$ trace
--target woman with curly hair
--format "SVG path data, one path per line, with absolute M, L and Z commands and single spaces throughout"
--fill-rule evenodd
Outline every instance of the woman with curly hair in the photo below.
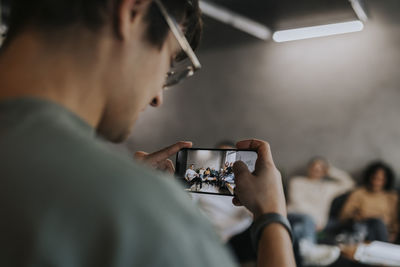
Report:
M 363 181 L 363 185 L 351 193 L 342 210 L 340 216 L 342 220 L 353 220 L 356 222 L 364 222 L 367 226 L 368 230 L 367 240 L 371 241 L 375 240 L 395 242 L 399 230 L 398 213 L 398 195 L 393 189 L 395 178 L 393 170 L 386 164 L 382 162 L 373 162 L 367 166 L 364 172 Z

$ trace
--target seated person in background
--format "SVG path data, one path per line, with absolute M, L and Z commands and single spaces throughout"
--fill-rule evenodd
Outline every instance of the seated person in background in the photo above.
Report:
M 219 174 L 213 167 L 210 172 L 210 176 L 214 178 L 215 178 L 219 177 Z
M 189 168 L 189 169 L 186 170 L 185 177 L 186 181 L 188 182 L 190 186 L 193 186 L 193 184 L 200 185 L 200 190 L 202 187 L 202 179 L 201 179 L 199 174 L 194 170 L 194 164 L 191 164 Z
M 205 170 L 202 166 L 199 170 L 199 172 L 198 172 L 201 179 L 205 178 L 204 177 L 204 174 Z
M 340 217 L 343 221 L 351 219 L 357 222 L 365 224 L 367 228 L 367 234 L 366 239 L 370 241 L 376 240 L 390 242 L 394 242 L 399 231 L 398 210 L 398 194 L 393 190 L 394 180 L 394 174 L 391 168 L 386 164 L 382 162 L 373 162 L 365 168 L 363 179 L 363 186 L 352 192 L 343 207 Z
M 223 175 L 223 180 L 228 183 L 234 183 L 234 176 L 232 168 L 228 163 L 228 166 L 225 171 Z
M 327 222 L 330 206 L 333 199 L 340 194 L 349 190 L 354 187 L 354 182 L 350 176 L 347 173 L 332 166 L 322 157 L 316 157 L 311 159 L 308 165 L 308 171 L 307 176 L 301 176 L 293 177 L 289 182 L 289 204 L 288 209 L 290 213 L 299 213 L 309 215 L 314 221 L 317 230 L 322 230 L 325 226 Z
M 226 173 L 229 166 L 229 163 L 227 162 L 226 161 L 223 167 L 223 174 L 225 174 Z
M 209 177 L 211 175 L 211 171 L 209 167 L 207 168 L 206 169 L 204 173 L 204 177 Z
M 191 164 L 189 168 L 188 170 L 187 168 L 185 175 L 185 179 L 189 182 L 198 177 L 199 177 L 199 175 L 194 169 L 194 164 Z
M 309 161 L 307 176 L 301 176 L 293 177 L 289 182 L 289 204 L 288 208 L 289 212 L 288 216 L 293 228 L 294 234 L 299 242 L 299 252 L 305 265 L 316 265 L 325 266 L 330 264 L 336 260 L 340 254 L 339 248 L 335 246 L 316 245 L 316 232 L 322 230 L 327 223 L 330 206 L 333 199 L 338 195 L 347 191 L 353 187 L 354 183 L 351 177 L 345 172 L 328 165 L 328 161 L 321 157 L 315 157 Z
M 215 175 L 215 173 L 213 173 L 213 169 L 207 168 L 207 169 L 204 176 L 204 181 L 205 181 L 209 184 L 216 184 L 214 183 L 218 180 L 217 179 Z

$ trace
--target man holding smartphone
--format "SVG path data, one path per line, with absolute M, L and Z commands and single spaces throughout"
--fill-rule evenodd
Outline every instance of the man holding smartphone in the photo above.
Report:
M 148 105 L 159 106 L 162 102 L 162 88 L 172 86 L 201 67 L 186 38 L 195 46 L 199 39 L 201 24 L 197 0 L 12 0 L 9 32 L 0 55 L 0 170 L 1 174 L 0 203 L 2 235 L 0 239 L 0 266 L 233 266 L 235 263 L 202 216 L 196 213 L 182 189 L 173 181 L 134 162 L 128 157 L 113 153 L 97 135 L 116 142 L 125 139 L 141 111 Z M 255 216 L 254 244 L 259 250 L 258 266 L 294 266 L 290 237 L 283 219 L 286 211 L 280 175 L 274 165 L 268 144 L 257 139 L 237 143 L 238 149 L 252 149 L 257 151 L 258 159 L 255 173 L 250 173 L 244 163 L 239 162 L 234 165 L 237 186 L 234 204 L 246 206 Z M 141 152 L 136 155 L 155 168 L 169 170 L 174 169 L 168 157 L 182 148 L 192 146 L 187 142 L 181 142 L 152 155 Z

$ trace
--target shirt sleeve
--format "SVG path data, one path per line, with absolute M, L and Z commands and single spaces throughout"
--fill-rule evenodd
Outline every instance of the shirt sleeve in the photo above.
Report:
M 328 173 L 329 177 L 335 180 L 336 184 L 336 190 L 335 195 L 339 195 L 348 191 L 353 188 L 355 184 L 353 179 L 352 178 L 348 173 L 333 166 L 332 165 L 329 169 Z
M 343 207 L 340 214 L 340 219 L 343 220 L 351 219 L 356 218 L 359 214 L 361 206 L 362 198 L 362 192 L 359 190 L 357 190 L 350 194 L 350 195 Z

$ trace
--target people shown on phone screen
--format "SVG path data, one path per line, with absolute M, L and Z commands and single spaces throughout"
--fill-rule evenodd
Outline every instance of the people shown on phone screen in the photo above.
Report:
M 238 151 L 234 149 L 226 150 L 189 149 L 179 153 L 185 154 L 185 162 L 181 164 L 187 166 L 184 176 L 184 181 L 186 189 L 193 192 L 216 194 L 233 195 L 235 188 L 235 176 L 233 170 L 233 165 L 235 161 L 243 161 L 252 171 L 254 168 L 257 155 L 254 151 Z
M 195 192 L 214 193 L 219 193 L 217 192 L 226 193 L 230 193 L 224 190 L 225 186 L 222 186 L 222 177 L 219 172 L 212 168 L 208 167 L 205 169 L 202 167 L 196 170 L 195 164 L 190 164 L 188 169 L 186 171 L 184 176 L 187 183 L 188 189 Z M 233 183 L 233 178 L 231 182 Z
M 195 172 L 194 167 L 194 166 L 195 165 L 191 164 L 189 169 L 186 170 L 185 177 L 188 182 L 190 182 L 194 179 L 200 176 L 199 175 L 199 174 Z
M 202 188 L 202 184 L 203 180 L 200 175 L 200 174 L 195 171 L 194 168 L 194 164 L 191 164 L 189 168 L 189 169 L 186 170 L 185 177 L 186 180 L 190 186 L 195 186 L 196 188 L 196 190 Z

